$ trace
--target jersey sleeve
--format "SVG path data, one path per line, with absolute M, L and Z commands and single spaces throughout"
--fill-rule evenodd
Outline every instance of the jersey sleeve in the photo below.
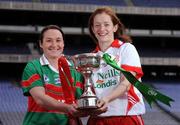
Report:
M 43 86 L 43 81 L 42 83 L 41 77 L 36 68 L 34 64 L 32 63 L 34 62 L 29 62 L 26 66 L 23 72 L 22 77 L 21 85 L 22 87 L 23 93 L 25 96 L 29 96 L 30 95 L 29 90 L 34 87 L 37 86 Z
M 132 71 L 137 73 L 136 77 L 139 78 L 143 76 L 143 72 L 141 67 L 140 58 L 138 53 L 135 47 L 133 47 L 135 46 L 129 43 L 125 43 L 124 46 L 124 48 L 123 48 L 121 56 L 122 56 L 121 63 L 121 67 L 126 70 L 128 71 Z

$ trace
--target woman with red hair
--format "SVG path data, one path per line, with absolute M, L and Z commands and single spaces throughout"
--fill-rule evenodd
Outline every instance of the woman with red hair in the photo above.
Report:
M 145 113 L 145 108 L 142 95 L 126 78 L 121 72 L 115 69 L 108 65 L 102 60 L 101 63 L 100 68 L 93 71 L 92 79 L 94 86 L 94 90 L 97 96 L 101 100 L 98 104 L 99 107 L 98 112 L 105 112 L 95 117 L 91 116 L 88 122 L 88 125 L 144 125 L 141 115 Z M 93 52 L 101 56 L 105 53 L 107 53 L 115 58 L 120 67 L 132 73 L 139 81 L 143 74 L 142 70 L 139 56 L 135 47 L 131 44 L 132 40 L 129 36 L 125 34 L 125 30 L 124 26 L 115 13 L 111 8 L 107 7 L 103 7 L 101 8 L 97 8 L 92 14 L 89 19 L 89 28 L 90 34 L 97 45 Z

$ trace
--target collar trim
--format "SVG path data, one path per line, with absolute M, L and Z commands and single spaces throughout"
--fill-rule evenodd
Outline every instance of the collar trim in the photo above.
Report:
M 40 61 L 41 65 L 49 65 L 50 64 L 48 60 L 47 59 L 44 54 L 40 57 Z
M 119 39 L 115 39 L 109 47 L 109 48 L 112 47 L 116 48 L 120 48 L 120 47 L 123 43 L 124 42 L 117 40 Z M 93 52 L 97 52 L 101 50 L 99 46 L 98 44 Z

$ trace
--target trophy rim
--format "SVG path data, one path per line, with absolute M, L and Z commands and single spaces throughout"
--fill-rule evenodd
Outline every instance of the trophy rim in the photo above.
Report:
M 95 53 L 83 53 L 81 54 L 77 54 L 73 56 L 74 58 L 85 57 L 97 57 L 101 58 L 101 56 Z

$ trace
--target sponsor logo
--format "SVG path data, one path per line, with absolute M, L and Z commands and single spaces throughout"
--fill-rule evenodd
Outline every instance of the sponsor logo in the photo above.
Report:
M 98 80 L 102 80 L 110 78 L 117 76 L 119 76 L 120 73 L 118 73 L 120 72 L 115 69 L 112 69 L 108 70 L 106 71 L 108 72 L 98 73 L 97 72 Z
M 112 86 L 117 84 L 117 80 L 112 77 L 114 77 L 119 76 L 120 72 L 115 69 L 111 69 L 107 70 L 107 72 L 99 73 L 96 74 L 98 78 L 99 79 L 95 82 L 97 83 L 95 86 L 95 88 L 104 88 Z M 106 80 L 109 79 L 108 81 Z
M 104 83 L 104 80 L 97 80 L 96 83 L 100 84 Z
M 149 90 L 148 91 L 148 95 L 155 96 L 157 95 L 157 92 L 151 89 Z
M 96 85 L 95 88 L 104 88 L 112 86 L 117 84 L 117 81 L 115 80 L 108 80 L 108 82 L 99 84 Z
M 56 84 L 60 84 L 60 78 L 56 78 L 54 79 L 55 83 Z

